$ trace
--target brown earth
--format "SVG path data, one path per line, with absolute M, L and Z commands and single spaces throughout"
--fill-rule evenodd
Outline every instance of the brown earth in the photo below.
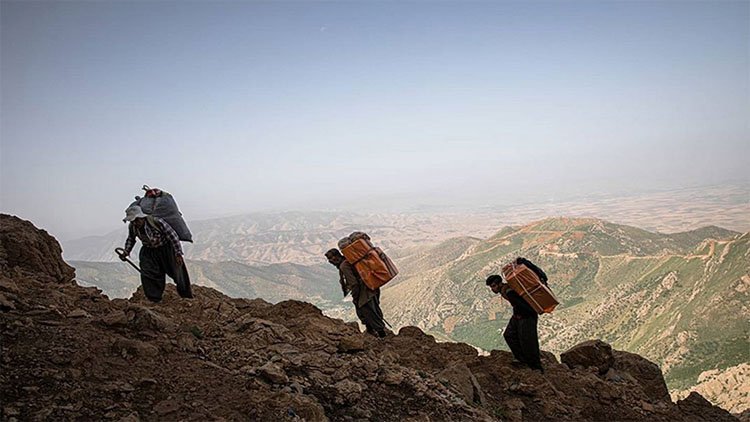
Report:
M 618 353 L 604 347 L 577 356 L 575 369 L 557 362 L 552 354 L 544 353 L 545 374 L 512 366 L 510 353 L 494 351 L 488 356 L 479 356 L 474 348 L 462 343 L 439 343 L 415 327 L 405 327 L 381 341 L 360 333 L 356 325 L 327 317 L 311 304 L 295 301 L 270 304 L 260 299 L 232 299 L 211 288 L 195 287 L 195 300 L 178 299 L 173 285 L 169 285 L 162 304 L 149 304 L 139 290 L 130 300 L 110 300 L 97 289 L 75 285 L 72 269 L 62 260 L 58 243 L 44 232 L 15 217 L 0 215 L 0 396 L 2 400 L 2 420 L 343 420 L 423 421 L 462 420 L 508 420 L 512 421 L 563 420 L 736 421 L 734 417 L 694 393 L 676 404 L 663 395 L 663 376 L 654 372 L 655 365 L 637 355 Z M 597 350 L 604 350 L 608 367 L 603 374 Z

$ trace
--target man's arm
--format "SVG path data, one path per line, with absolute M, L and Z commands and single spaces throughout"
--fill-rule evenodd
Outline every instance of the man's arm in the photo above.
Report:
M 349 294 L 349 290 L 346 284 L 345 278 L 342 271 L 339 271 L 340 278 L 339 280 L 343 295 L 345 297 Z
M 345 285 L 348 291 L 353 291 L 358 283 L 358 276 L 355 274 L 353 266 L 347 263 L 342 263 L 339 268 L 342 276 L 343 276 Z
M 506 283 L 501 289 L 501 293 L 504 298 L 510 302 L 513 307 L 521 309 L 525 314 L 537 314 L 536 310 L 525 300 Z
M 128 237 L 125 243 L 124 249 L 125 253 L 126 254 L 123 255 L 128 256 L 132 250 L 135 244 L 135 241 L 136 237 L 134 228 L 132 224 L 133 223 L 131 223 L 128 228 L 129 234 L 128 232 Z
M 181 245 L 178 234 L 174 230 L 166 221 L 160 218 L 153 218 L 159 226 L 160 230 L 165 234 L 172 244 L 175 255 L 183 256 L 183 253 Z
M 510 292 L 515 293 L 515 291 L 511 288 L 509 284 L 505 283 L 503 283 L 500 289 L 500 293 L 502 297 L 510 302 L 512 302 L 512 301 L 509 297 Z

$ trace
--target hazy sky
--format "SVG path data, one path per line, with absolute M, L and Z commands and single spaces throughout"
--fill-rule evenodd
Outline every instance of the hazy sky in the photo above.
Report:
M 144 183 L 174 192 L 188 219 L 248 211 L 278 209 L 337 209 L 381 203 L 408 207 L 421 204 L 466 205 L 500 202 L 506 192 L 522 190 L 530 195 L 553 196 L 590 190 L 598 192 L 649 187 L 675 187 L 740 179 L 750 183 L 750 64 L 750 2 L 408 2 L 304 2 L 1 2 L 0 211 L 21 215 L 65 239 L 116 228 L 126 206 Z

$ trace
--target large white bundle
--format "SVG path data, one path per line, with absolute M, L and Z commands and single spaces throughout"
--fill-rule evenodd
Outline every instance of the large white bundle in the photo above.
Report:
M 145 197 L 136 196 L 134 202 L 130 205 L 138 205 L 142 208 L 143 212 L 163 219 L 174 229 L 181 241 L 193 242 L 191 233 L 183 217 L 173 196 L 169 193 L 156 188 L 152 189 L 145 185 L 143 188 L 146 192 Z

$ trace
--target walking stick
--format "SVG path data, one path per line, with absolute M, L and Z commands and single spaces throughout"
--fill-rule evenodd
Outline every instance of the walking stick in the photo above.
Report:
M 125 257 L 123 260 L 127 262 L 140 273 L 141 273 L 141 269 L 130 260 L 129 258 Z M 116 248 L 115 251 L 120 257 L 125 254 L 125 250 L 122 248 Z
M 383 322 L 390 328 L 392 329 L 393 328 L 391 324 L 384 318 L 382 318 Z

